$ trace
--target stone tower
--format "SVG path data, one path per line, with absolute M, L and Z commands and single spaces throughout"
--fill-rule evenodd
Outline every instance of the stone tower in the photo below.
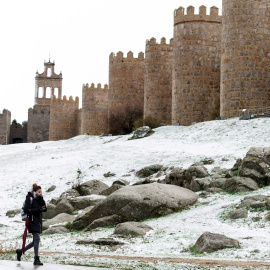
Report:
M 183 6 L 174 11 L 174 32 L 173 51 L 174 63 L 173 70 L 172 115 L 172 123 L 178 123 L 181 125 L 189 125 L 195 122 L 205 121 L 214 119 L 219 116 L 220 78 L 221 44 L 222 17 L 218 15 L 219 10 L 215 7 L 210 8 L 210 15 L 206 15 L 206 7 L 202 5 L 199 9 L 199 14 L 195 15 L 193 6 L 188 6 L 186 15 Z
M 151 115 L 162 119 L 164 123 L 171 124 L 171 119 L 172 115 L 171 111 L 172 107 L 171 105 L 172 101 L 172 78 L 173 44 L 173 40 L 171 39 L 169 44 L 166 43 L 166 39 L 162 37 L 160 44 L 157 43 L 155 38 L 150 39 L 152 40 L 146 42 L 145 67 L 144 99 L 144 116 Z
M 221 74 L 221 116 L 231 117 L 239 115 L 239 110 L 246 109 L 250 109 L 270 107 L 270 61 L 270 32 L 270 5 L 269 0 L 223 0 L 222 43 Z
M 1 110 L 0 112 L 0 145 L 4 145 L 9 143 L 10 133 L 11 116 L 11 112 L 8 110 L 4 109 L 1 114 Z
M 54 71 L 55 62 L 51 63 L 49 59 L 49 62 L 45 62 L 44 65 L 44 72 L 40 74 L 38 72 L 36 73 L 35 82 L 35 104 L 42 105 L 50 105 L 50 100 L 53 95 L 55 95 L 59 98 L 62 98 L 62 74 L 61 72 L 58 76 Z
M 109 61 L 109 119 L 111 114 L 115 114 L 119 113 L 127 107 L 130 108 L 135 108 L 139 110 L 141 115 L 143 115 L 144 97 L 144 53 L 142 52 L 139 53 L 138 58 L 134 58 L 132 52 L 128 52 L 127 57 L 124 57 L 122 52 L 118 52 L 116 56 L 112 53 L 110 54 Z
M 109 92 L 108 85 L 104 85 L 104 88 L 101 87 L 101 84 L 98 84 L 96 88 L 92 83 L 90 88 L 88 84 L 83 85 L 82 94 L 82 134 L 87 133 L 91 135 L 99 135 L 103 133 L 108 133 L 108 96 Z

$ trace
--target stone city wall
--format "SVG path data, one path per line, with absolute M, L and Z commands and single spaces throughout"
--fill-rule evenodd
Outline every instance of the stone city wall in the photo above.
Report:
M 11 112 L 8 110 L 4 109 L 0 115 L 0 145 L 4 145 L 9 143 L 10 132 L 11 116 Z

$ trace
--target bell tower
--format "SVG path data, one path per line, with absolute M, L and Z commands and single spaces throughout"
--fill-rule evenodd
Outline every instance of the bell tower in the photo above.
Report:
M 44 72 L 40 74 L 36 71 L 35 84 L 35 105 L 50 105 L 50 101 L 52 96 L 54 95 L 58 98 L 62 98 L 62 75 L 61 71 L 59 75 L 55 73 L 54 69 L 55 65 L 55 63 L 50 61 L 48 62 L 44 62 Z

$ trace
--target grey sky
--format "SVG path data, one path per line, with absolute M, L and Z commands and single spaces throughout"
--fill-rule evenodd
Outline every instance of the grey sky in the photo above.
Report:
M 20 122 L 27 120 L 27 110 L 34 105 L 35 75 L 36 71 L 42 72 L 44 60 L 48 60 L 50 54 L 56 65 L 55 69 L 58 74 L 61 70 L 63 74 L 63 95 L 79 96 L 81 102 L 81 90 L 84 83 L 99 83 L 103 85 L 108 83 L 108 59 L 111 52 L 123 51 L 125 56 L 129 50 L 134 51 L 134 58 L 141 51 L 145 51 L 145 40 L 155 36 L 158 42 L 163 35 L 168 41 L 173 35 L 173 10 L 181 6 L 186 7 L 190 5 L 194 5 L 196 14 L 200 5 L 206 5 L 208 14 L 211 6 L 218 6 L 221 12 L 222 0 L 211 1 L 206 0 L 86 0 L 10 0 L 0 2 L 1 48 L 0 52 L 1 62 L 0 111 L 5 108 L 11 110 L 13 120 L 15 118 Z

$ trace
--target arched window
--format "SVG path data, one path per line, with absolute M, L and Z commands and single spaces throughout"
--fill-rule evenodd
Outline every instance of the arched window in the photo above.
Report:
M 49 87 L 46 87 L 46 98 L 51 98 L 52 95 L 51 90 L 53 88 Z
M 38 90 L 38 98 L 42 98 L 43 96 L 43 91 L 44 93 L 43 87 L 39 87 Z
M 51 77 L 52 73 L 52 72 L 51 68 L 48 68 L 47 71 L 47 77 Z

